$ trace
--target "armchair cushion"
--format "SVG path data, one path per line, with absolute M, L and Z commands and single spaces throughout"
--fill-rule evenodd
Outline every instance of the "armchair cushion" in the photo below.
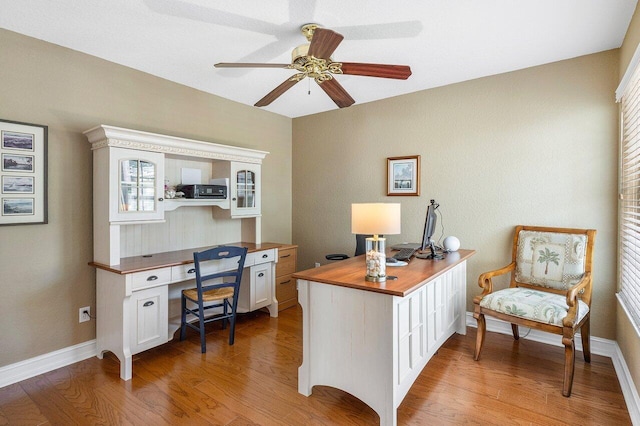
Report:
M 543 323 L 553 324 L 562 327 L 562 321 L 567 315 L 569 307 L 567 305 L 565 296 L 552 293 L 525 288 L 516 287 L 496 291 L 485 296 L 480 302 L 481 307 L 502 313 L 519 317 Z M 575 323 L 579 323 L 589 311 L 589 306 L 581 300 L 578 300 L 578 314 Z
M 585 271 L 585 252 L 587 240 L 587 236 L 583 234 L 574 234 L 521 230 L 519 234 L 516 261 L 515 281 L 523 283 L 562 290 L 566 290 L 581 280 Z

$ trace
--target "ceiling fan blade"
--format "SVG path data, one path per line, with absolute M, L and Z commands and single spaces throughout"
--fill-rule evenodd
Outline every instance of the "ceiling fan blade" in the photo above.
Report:
M 258 63 L 218 63 L 213 66 L 219 68 L 288 68 L 291 64 L 280 64 Z
M 407 79 L 411 74 L 411 70 L 409 66 L 401 65 L 372 64 L 368 63 L 360 63 L 342 62 L 342 73 L 349 75 L 357 75 L 374 77 L 398 79 Z
M 289 89 L 299 82 L 299 80 L 293 79 L 287 79 L 257 102 L 254 106 L 260 107 L 267 106 L 284 93 Z
M 315 30 L 309 46 L 308 55 L 323 59 L 328 59 L 342 41 L 344 36 L 331 30 L 322 28 L 316 28 Z
M 321 82 L 319 85 L 336 104 L 340 108 L 349 107 L 356 102 L 337 81 L 335 78 Z

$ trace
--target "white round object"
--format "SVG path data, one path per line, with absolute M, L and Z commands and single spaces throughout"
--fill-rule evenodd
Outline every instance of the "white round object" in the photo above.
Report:
M 450 251 L 456 251 L 458 250 L 460 246 L 460 242 L 458 238 L 454 236 L 447 236 L 443 241 L 444 249 Z

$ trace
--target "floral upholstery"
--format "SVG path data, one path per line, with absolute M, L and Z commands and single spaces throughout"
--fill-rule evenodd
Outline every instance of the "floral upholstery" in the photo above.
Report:
M 587 240 L 586 235 L 521 230 L 518 237 L 515 278 L 517 282 L 530 284 L 550 288 L 565 290 L 580 281 L 584 274 L 585 268 L 585 252 Z
M 556 325 L 562 327 L 562 321 L 568 312 L 568 307 L 565 296 L 526 288 L 509 288 L 496 291 L 484 297 L 480 302 L 480 306 L 483 308 L 535 321 Z M 582 320 L 589 311 L 589 306 L 579 299 L 578 313 L 576 323 Z

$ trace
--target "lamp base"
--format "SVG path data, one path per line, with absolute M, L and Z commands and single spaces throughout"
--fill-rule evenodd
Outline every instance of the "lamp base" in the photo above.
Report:
M 379 238 L 376 234 L 374 237 L 370 237 L 365 239 L 366 251 L 365 257 L 366 267 L 366 271 L 365 280 L 372 282 L 382 282 L 386 281 L 386 269 L 385 238 Z
M 371 282 L 385 282 L 386 280 L 386 276 L 365 276 L 365 280 Z

